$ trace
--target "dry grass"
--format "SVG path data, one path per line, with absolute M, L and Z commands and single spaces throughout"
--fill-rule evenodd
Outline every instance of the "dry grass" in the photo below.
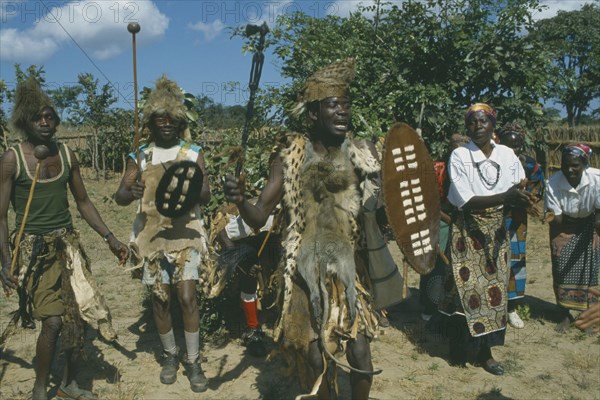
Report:
M 571 370 L 582 371 L 594 371 L 600 367 L 600 353 L 592 351 L 583 353 L 582 352 L 572 353 L 567 355 L 563 364 L 565 367 Z
M 447 392 L 445 386 L 440 384 L 434 385 L 429 385 L 421 389 L 418 394 L 415 398 L 417 400 L 441 400 L 447 398 L 446 394 Z
M 597 376 L 594 376 L 595 372 L 599 367 L 600 359 L 598 352 L 586 353 L 580 353 L 578 352 L 573 354 L 568 354 L 564 362 L 565 370 L 575 383 L 578 388 L 582 390 L 594 390 L 598 391 Z
M 573 128 L 563 127 L 549 127 L 537 132 L 537 138 L 545 142 L 547 146 L 546 157 L 546 161 L 550 171 L 560 168 L 561 156 L 561 152 L 564 146 L 571 144 L 582 143 L 588 144 L 596 155 L 600 152 L 600 125 L 598 126 L 582 126 Z M 591 165 L 596 168 L 600 167 L 600 157 L 594 156 L 591 161 Z
M 600 125 L 593 126 L 580 126 L 571 128 L 562 126 L 551 126 L 544 129 L 545 137 L 546 142 L 550 143 L 557 142 L 566 142 L 578 140 L 582 142 L 596 143 L 600 144 Z
M 507 374 L 513 376 L 520 377 L 525 369 L 525 367 L 519 353 L 515 351 L 508 351 L 502 360 L 502 364 Z

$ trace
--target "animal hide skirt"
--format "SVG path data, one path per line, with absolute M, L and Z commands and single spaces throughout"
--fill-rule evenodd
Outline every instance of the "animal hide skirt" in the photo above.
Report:
M 295 279 L 293 288 L 288 313 L 284 315 L 281 322 L 282 330 L 281 346 L 290 369 L 290 374 L 297 371 L 302 389 L 309 389 L 313 382 L 310 377 L 309 368 L 307 357 L 310 343 L 319 339 L 319 329 L 315 318 L 311 311 L 308 290 L 302 279 Z M 330 312 L 325 324 L 325 335 L 322 341 L 333 355 L 345 354 L 347 341 L 356 339 L 359 333 L 364 335 L 370 341 L 375 335 L 377 324 L 377 319 L 372 307 L 371 297 L 360 282 L 357 275 L 356 283 L 357 295 L 356 307 L 357 313 L 354 323 L 350 324 L 344 286 L 334 279 L 329 279 L 326 285 L 329 295 Z M 357 261 L 357 269 L 362 264 Z
M 28 234 L 24 236 L 19 248 L 19 292 L 21 312 L 28 314 L 39 320 L 52 316 L 62 316 L 63 322 L 62 336 L 64 349 L 78 347 L 82 344 L 84 321 L 99 329 L 101 335 L 107 340 L 111 341 L 117 338 L 111 324 L 111 315 L 91 273 L 90 262 L 80 243 L 78 231 L 62 228 L 42 235 Z

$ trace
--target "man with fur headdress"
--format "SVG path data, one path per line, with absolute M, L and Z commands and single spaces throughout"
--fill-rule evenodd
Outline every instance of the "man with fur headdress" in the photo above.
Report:
M 62 398 L 85 399 L 96 398 L 91 392 L 79 388 L 75 378 L 78 371 L 77 365 L 83 347 L 84 321 L 99 326 L 100 333 L 108 340 L 114 340 L 116 336 L 110 324 L 110 313 L 91 275 L 90 263 L 81 246 L 78 232 L 74 230 L 68 204 L 67 191 L 69 187 L 82 217 L 108 244 L 112 252 L 124 263 L 128 255 L 127 247 L 115 238 L 102 219 L 88 196 L 80 174 L 78 161 L 73 151 L 64 144 L 56 141 L 54 137 L 60 120 L 50 100 L 31 76 L 17 87 L 12 117 L 13 127 L 23 135 L 25 141 L 10 148 L 0 159 L 1 178 L 0 183 L 0 255 L 2 267 L 0 279 L 6 293 L 16 288 L 19 295 L 21 316 L 26 325 L 31 316 L 43 323 L 36 347 L 36 376 L 32 396 L 33 400 L 49 398 L 46 390 L 52 360 L 59 334 L 67 362 L 65 378 L 58 391 Z M 11 251 L 9 244 L 7 212 L 11 201 L 16 214 L 16 230 L 24 224 L 24 232 L 18 251 L 18 279 L 11 275 Z M 26 206 L 38 162 L 39 172 L 27 219 Z M 40 149 L 48 150 L 46 159 L 41 156 Z
M 156 88 L 150 94 L 143 109 L 143 127 L 150 131 L 149 143 L 139 147 L 139 158 L 133 152 L 127 162 L 125 173 L 116 194 L 117 204 L 125 206 L 136 200 L 141 200 L 133 225 L 133 240 L 144 262 L 143 283 L 153 286 L 153 302 L 154 318 L 163 348 L 162 365 L 160 379 L 163 384 L 171 384 L 176 381 L 179 364 L 170 311 L 171 286 L 175 286 L 182 312 L 187 353 L 184 362 L 191 388 L 195 393 L 207 390 L 207 380 L 201 368 L 199 354 L 199 312 L 195 288 L 199 278 L 199 268 L 209 260 L 207 235 L 201 220 L 200 204 L 206 204 L 210 199 L 210 191 L 201 148 L 191 143 L 191 137 L 187 124 L 183 95 L 177 84 L 163 76 L 156 83 Z M 179 216 L 171 218 L 159 214 L 157 207 L 157 187 L 167 168 L 175 164 L 180 165 L 185 161 L 196 163 L 203 174 L 201 191 L 197 192 L 187 192 L 187 196 L 196 196 L 192 200 L 192 208 Z
M 243 176 L 239 179 L 227 175 L 224 187 L 226 200 L 236 204 L 244 221 L 255 230 L 262 227 L 276 205 L 281 201 L 284 207 L 286 226 L 283 233 L 283 295 L 282 314 L 275 331 L 275 340 L 280 341 L 285 349 L 294 351 L 302 386 L 312 386 L 311 394 L 325 398 L 329 396 L 329 385 L 324 380 L 327 358 L 341 364 L 332 353 L 344 350 L 351 369 L 352 398 L 368 398 L 372 381 L 373 369 L 370 352 L 370 343 L 376 324 L 368 292 L 363 288 L 365 271 L 360 271 L 355 260 L 356 243 L 361 232 L 361 183 L 377 176 L 380 167 L 374 147 L 366 142 L 353 140 L 350 132 L 351 110 L 348 91 L 355 69 L 353 59 L 346 59 L 320 69 L 309 79 L 301 93 L 294 111 L 297 115 L 306 115 L 310 125 L 306 135 L 289 134 L 287 145 L 272 162 L 269 178 L 256 204 L 250 204 L 244 196 L 245 182 Z

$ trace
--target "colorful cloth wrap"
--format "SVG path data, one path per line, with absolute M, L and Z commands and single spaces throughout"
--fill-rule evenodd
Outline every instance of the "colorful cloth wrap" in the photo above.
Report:
M 482 111 L 486 114 L 494 126 L 496 125 L 496 118 L 497 114 L 495 108 L 485 103 L 475 103 L 468 108 L 465 113 L 465 125 L 468 123 L 469 119 L 475 112 Z
M 503 212 L 502 208 L 488 208 L 488 209 L 469 212 L 463 211 L 459 213 L 456 221 L 452 227 L 450 243 L 451 249 L 451 265 L 447 267 L 447 274 L 444 286 L 445 294 L 440 303 L 439 311 L 447 315 L 461 314 L 465 315 L 471 336 L 476 337 L 505 329 L 506 324 L 508 265 L 507 267 L 508 243 Z
M 592 149 L 588 146 L 584 144 L 578 144 L 574 145 L 569 145 L 563 148 L 562 153 L 563 157 L 569 155 L 577 156 L 581 157 L 585 165 L 589 165 L 592 154 Z
M 526 243 L 528 218 L 526 210 L 522 209 L 512 209 L 506 218 L 506 229 L 507 227 L 510 243 L 510 274 L 508 286 L 508 299 L 511 300 L 524 297 L 527 276 L 526 271 Z M 519 158 L 523 165 L 527 179 L 526 190 L 534 195 L 539 199 L 543 198 L 545 187 L 543 170 L 532 157 L 521 155 Z
M 558 226 L 550 225 L 550 239 L 552 263 L 553 282 L 557 303 L 565 308 L 577 310 L 586 310 L 589 305 L 598 301 L 597 297 L 588 292 L 590 288 L 598 288 L 598 278 L 600 266 L 600 238 L 594 229 L 594 213 L 588 217 L 577 219 L 572 218 Z
M 20 306 L 22 312 L 40 320 L 53 316 L 62 316 L 63 326 L 61 331 L 63 348 L 74 348 L 83 344 L 84 321 L 94 326 L 101 322 L 100 334 L 109 340 L 115 333 L 110 324 L 111 319 L 109 310 L 91 274 L 90 262 L 79 241 L 79 233 L 71 228 L 62 228 L 43 234 L 24 234 L 19 249 L 19 276 L 18 274 Z

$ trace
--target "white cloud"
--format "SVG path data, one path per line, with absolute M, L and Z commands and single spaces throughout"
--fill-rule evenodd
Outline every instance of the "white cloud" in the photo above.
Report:
M 0 1 L 0 21 L 3 23 L 7 22 L 10 19 L 14 18 L 19 15 L 19 13 L 22 3 L 27 0 L 14 0 L 12 1 Z
M 581 9 L 584 4 L 593 2 L 585 0 L 572 0 L 568 1 L 560 0 L 541 0 L 540 4 L 547 7 L 541 12 L 534 12 L 533 15 L 534 19 L 537 20 L 551 18 L 557 15 L 558 11 L 575 11 Z
M 222 32 L 226 25 L 219 19 L 217 19 L 210 23 L 205 23 L 200 21 L 194 24 L 190 24 L 189 27 L 194 30 L 202 32 L 204 35 L 204 39 L 208 42 L 214 39 Z
M 93 57 L 99 59 L 107 59 L 115 56 L 126 50 L 131 45 L 131 35 L 126 28 L 128 22 L 138 22 L 141 26 L 141 32 L 135 37 L 140 44 L 149 43 L 162 36 L 168 27 L 169 19 L 157 9 L 152 1 L 102 1 L 85 0 L 67 3 L 60 7 L 54 7 L 44 12 L 31 28 L 22 30 L 12 29 L 0 29 L 0 54 L 3 61 L 21 61 L 39 62 L 49 58 L 60 48 L 74 41 Z
M 24 35 L 16 29 L 4 29 L 0 31 L 0 54 L 3 61 L 14 60 L 12 61 L 29 60 L 36 62 L 49 58 L 53 54 L 59 49 L 58 43 L 54 40 L 50 38 L 36 38 L 29 35 Z

